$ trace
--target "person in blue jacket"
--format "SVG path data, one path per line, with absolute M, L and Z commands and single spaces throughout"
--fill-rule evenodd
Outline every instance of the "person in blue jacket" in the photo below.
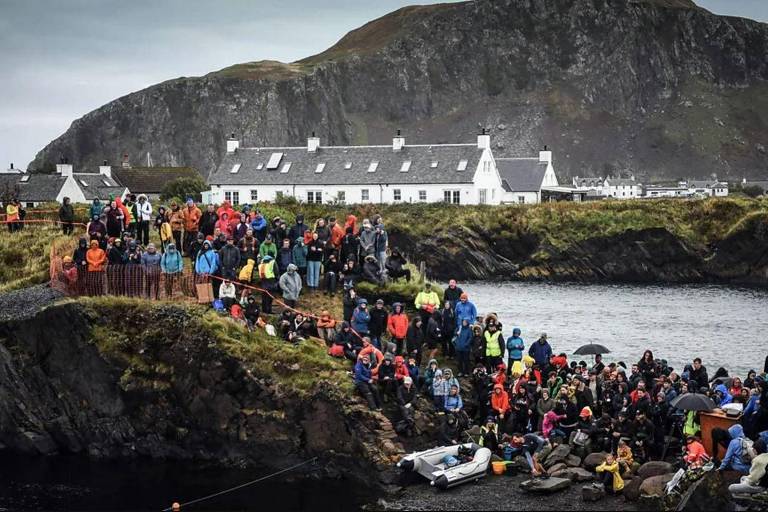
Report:
M 718 469 L 721 471 L 731 469 L 739 472 L 743 474 L 749 474 L 751 463 L 744 460 L 743 449 L 744 436 L 743 427 L 739 424 L 734 424 L 727 430 L 731 438 L 725 455 Z
M 362 299 L 358 302 L 358 306 L 353 312 L 351 320 L 351 327 L 361 336 L 367 336 L 369 332 L 370 315 L 367 309 L 367 299 Z
M 176 248 L 175 243 L 169 243 L 164 254 L 161 256 L 160 263 L 161 271 L 164 276 L 164 284 L 166 297 L 172 297 L 177 280 L 181 277 L 183 270 L 183 259 L 182 255 Z
M 550 360 L 553 354 L 552 348 L 548 342 L 546 333 L 542 333 L 539 339 L 530 346 L 528 353 L 529 356 L 533 357 L 536 364 L 542 372 L 543 375 L 549 365 Z
M 363 355 L 358 360 L 354 369 L 354 378 L 355 386 L 358 391 L 367 401 L 370 409 L 376 411 L 381 410 L 381 400 L 378 389 L 374 384 L 370 359 L 368 355 Z
M 719 398 L 718 407 L 721 407 L 728 404 L 732 403 L 733 399 L 729 392 L 727 388 L 724 384 L 720 384 L 715 387 L 715 396 Z
M 444 408 L 445 412 L 450 413 L 458 413 L 462 411 L 463 407 L 463 402 L 461 397 L 459 393 L 459 386 L 455 384 L 451 386 L 449 394 L 445 399 Z
M 197 256 L 195 266 L 195 270 L 197 274 L 208 275 L 215 275 L 219 268 L 218 255 L 213 249 L 210 241 L 206 240 L 203 244 L 203 246 Z
M 466 292 L 461 292 L 460 299 L 456 304 L 454 313 L 455 315 L 457 329 L 460 329 L 463 320 L 467 319 L 471 326 L 475 321 L 477 317 L 477 310 L 474 304 L 468 300 L 468 296 Z
M 508 353 L 508 358 L 507 373 L 510 374 L 514 363 L 519 361 L 521 365 L 524 348 L 524 340 L 520 337 L 521 331 L 519 327 L 515 327 L 511 336 L 507 339 L 506 346 Z
M 474 336 L 470 321 L 466 317 L 462 321 L 458 331 L 455 343 L 455 349 L 458 362 L 458 377 L 468 376 L 471 374 L 470 361 L 470 357 L 472 346 L 473 336 Z
M 266 219 L 262 216 L 261 212 L 257 210 L 254 218 L 251 222 L 251 228 L 254 234 L 260 243 L 261 243 L 265 240 L 267 232 L 267 223 Z

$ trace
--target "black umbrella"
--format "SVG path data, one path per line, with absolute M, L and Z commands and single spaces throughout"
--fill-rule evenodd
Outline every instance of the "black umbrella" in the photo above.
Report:
M 716 408 L 713 401 L 708 397 L 706 395 L 693 393 L 686 393 L 681 395 L 680 395 L 671 401 L 670 405 L 675 408 L 688 411 L 710 411 Z
M 591 344 L 584 345 L 578 348 L 573 354 L 580 355 L 600 355 L 610 353 L 610 350 L 606 347 L 602 345 L 598 344 Z

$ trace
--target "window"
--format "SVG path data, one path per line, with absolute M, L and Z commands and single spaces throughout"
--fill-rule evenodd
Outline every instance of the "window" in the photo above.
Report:
M 272 170 L 277 169 L 281 160 L 282 160 L 283 154 L 284 153 L 272 153 L 269 160 L 267 164 L 267 168 L 268 170 Z
M 427 191 L 425 190 L 420 190 L 419 192 L 418 190 L 419 201 L 426 201 L 427 199 Z
M 400 172 L 408 172 L 410 168 L 411 164 L 411 160 L 408 160 L 404 161 L 401 167 Z
M 322 173 L 326 165 L 325 163 L 320 163 L 316 165 L 315 173 Z
M 321 204 L 322 202 L 322 191 L 308 191 L 307 194 L 307 203 L 310 204 Z
M 104 180 L 102 180 L 102 182 L 105 186 L 110 187 L 112 186 L 108 181 Z
M 460 190 L 444 190 L 444 202 L 448 204 L 460 204 Z
M 438 166 L 438 161 L 432 161 L 430 165 L 431 168 L 437 168 Z
M 346 162 L 344 166 L 345 169 L 348 170 L 352 168 L 352 162 Z
M 284 193 L 281 191 L 277 191 L 275 195 L 276 200 L 282 200 L 284 197 Z
M 239 192 L 237 191 L 225 191 L 225 200 L 229 201 L 233 206 L 235 205 L 239 205 Z
M 525 204 L 525 196 L 518 196 L 518 203 L 521 204 Z
M 283 173 L 288 173 L 291 167 L 291 162 L 286 162 L 282 167 L 280 172 Z
M 460 160 L 457 169 L 458 171 L 462 171 L 466 170 L 468 163 L 468 161 L 464 159 L 465 160 Z
M 258 190 L 254 189 L 253 188 L 250 192 L 250 197 L 252 202 L 258 201 Z
M 480 189 L 479 192 L 479 204 L 486 204 L 487 202 L 487 189 Z
M 263 163 L 259 163 L 256 167 L 257 170 L 262 170 L 264 166 L 264 164 Z
M 489 161 L 484 161 L 483 164 L 483 172 L 485 173 L 489 173 L 491 169 L 491 162 Z
M 340 203 L 345 203 L 346 199 L 346 195 L 345 191 L 338 191 L 337 194 L 337 201 Z
M 233 174 L 237 173 L 240 169 L 241 168 L 241 164 L 238 163 L 233 165 L 231 171 L 229 171 Z
M 378 166 L 379 162 L 374 160 L 370 164 L 368 170 L 369 173 L 372 173 L 376 171 Z
M 401 189 L 394 189 L 393 192 L 393 200 L 396 201 L 401 201 Z
M 361 200 L 364 201 L 368 201 L 369 199 L 369 189 L 362 189 L 361 192 Z
M 24 176 L 22 176 L 20 181 L 23 182 L 28 182 L 30 178 L 29 174 Z
M 34 208 L 35 205 L 34 202 L 27 202 L 26 205 L 27 208 Z
M 88 183 L 81 179 L 82 180 L 79 180 L 83 187 L 88 187 Z

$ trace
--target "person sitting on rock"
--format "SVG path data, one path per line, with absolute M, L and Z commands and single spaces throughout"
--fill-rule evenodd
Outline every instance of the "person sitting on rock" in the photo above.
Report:
M 728 429 L 728 433 L 731 439 L 728 445 L 727 451 L 718 469 L 720 471 L 731 469 L 746 475 L 750 472 L 749 454 L 744 453 L 747 446 L 745 439 L 743 428 L 740 424 L 734 424 Z
M 544 438 L 549 440 L 556 439 L 563 439 L 566 437 L 564 431 L 558 428 L 558 423 L 561 421 L 566 419 L 563 408 L 560 406 L 556 406 L 555 408 L 545 413 L 542 424 L 542 433 Z
M 619 440 L 616 456 L 617 461 L 620 467 L 620 474 L 624 476 L 628 475 L 631 473 L 634 462 L 633 454 L 631 449 L 627 443 L 623 440 Z
M 624 486 L 624 482 L 620 474 L 620 467 L 619 463 L 613 455 L 609 453 L 603 463 L 596 467 L 595 471 L 597 472 L 599 481 L 600 483 L 595 485 L 601 485 L 607 493 L 612 495 L 621 491 Z
M 485 425 L 481 427 L 480 434 L 479 445 L 487 448 L 497 454 L 501 453 L 499 450 L 499 438 L 498 425 L 495 416 L 489 416 L 486 420 Z
M 547 474 L 539 462 L 537 454 L 543 450 L 548 444 L 544 438 L 532 433 L 527 434 L 515 433 L 510 437 L 506 437 L 506 444 L 504 447 L 504 459 L 511 460 L 518 455 L 523 455 L 526 459 L 530 468 L 533 477 L 544 476 Z
M 352 361 L 357 361 L 357 353 L 355 349 L 354 342 L 355 336 L 348 322 L 344 321 L 336 334 L 329 352 L 333 357 L 344 357 Z
M 688 436 L 685 441 L 685 452 L 683 459 L 689 470 L 698 469 L 704 466 L 710 459 L 703 445 L 696 436 Z
M 768 451 L 764 440 L 758 439 L 753 446 L 756 456 L 752 459 L 749 474 L 741 478 L 739 483 L 730 485 L 728 490 L 733 496 L 759 494 L 768 491 Z
M 405 268 L 406 260 L 397 248 L 393 248 L 390 255 L 386 258 L 385 267 L 388 277 L 393 281 L 397 281 L 400 277 L 405 277 L 407 282 L 410 282 L 411 278 L 411 269 Z
M 463 402 L 459 393 L 459 388 L 457 384 L 452 384 L 450 388 L 449 394 L 445 398 L 444 408 L 445 412 L 458 415 L 463 411 Z
M 354 373 L 354 378 L 355 386 L 358 391 L 366 400 L 371 410 L 376 411 L 381 411 L 381 399 L 378 390 L 374 384 L 374 378 L 372 370 L 371 361 L 369 355 L 364 355 L 358 359 L 355 366 Z
M 393 357 L 388 354 L 384 357 L 383 364 L 379 367 L 378 376 L 378 383 L 385 403 L 389 401 L 389 397 L 395 397 L 397 389 L 397 385 L 395 377 L 395 367 L 393 363 Z
M 402 419 L 398 425 L 402 425 L 400 429 L 395 428 L 400 433 L 409 437 L 415 433 L 415 427 L 414 414 L 416 394 L 416 387 L 412 378 L 406 377 L 403 381 L 402 385 L 397 388 L 397 400 L 398 406 Z

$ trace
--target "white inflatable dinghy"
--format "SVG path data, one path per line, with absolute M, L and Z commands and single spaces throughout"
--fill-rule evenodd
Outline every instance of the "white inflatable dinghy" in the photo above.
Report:
M 447 489 L 471 481 L 476 481 L 485 476 L 490 462 L 492 453 L 488 448 L 484 448 L 472 443 L 439 447 L 424 451 L 412 453 L 404 457 L 396 466 L 405 471 L 415 471 L 429 480 L 432 486 L 442 489 Z M 453 465 L 446 462 L 454 459 L 459 459 L 459 464 Z M 461 462 L 462 458 L 472 457 L 470 461 Z

